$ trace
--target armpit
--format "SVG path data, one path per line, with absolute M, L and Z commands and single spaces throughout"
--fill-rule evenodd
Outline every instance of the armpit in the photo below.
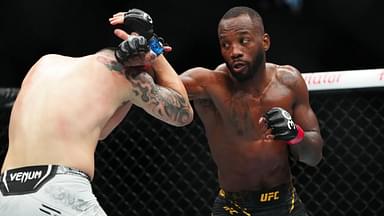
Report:
M 200 106 L 203 107 L 214 107 L 214 105 L 211 100 L 207 99 L 198 99 L 200 100 L 195 100 L 194 102 L 195 104 Z

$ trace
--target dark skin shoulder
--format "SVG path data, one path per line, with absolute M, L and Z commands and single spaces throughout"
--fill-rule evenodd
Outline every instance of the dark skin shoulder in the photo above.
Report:
M 299 87 L 301 81 L 303 81 L 301 75 L 301 74 L 297 69 L 292 66 L 288 65 L 271 65 L 276 68 L 276 77 L 279 82 L 293 90 L 294 90 L 298 87 Z
M 196 111 L 198 112 L 201 119 L 206 122 L 205 128 L 209 130 L 210 128 L 210 123 L 216 122 L 220 119 L 220 115 L 219 110 L 216 106 L 214 102 L 221 102 L 221 92 L 227 91 L 225 86 L 228 86 L 230 83 L 228 75 L 226 71 L 224 63 L 222 68 L 217 68 L 213 70 L 201 67 L 192 68 L 181 74 L 180 77 L 188 92 L 189 99 L 193 101 Z
M 180 75 L 182 81 L 188 91 L 188 95 L 190 100 L 207 99 L 211 98 L 209 94 L 213 88 L 220 87 L 221 83 L 226 82 L 227 78 L 227 73 L 222 70 L 213 70 L 201 67 L 196 67 L 186 71 Z

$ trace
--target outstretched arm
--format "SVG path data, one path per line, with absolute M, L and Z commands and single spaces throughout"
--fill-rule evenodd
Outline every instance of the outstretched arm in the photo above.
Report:
M 177 81 L 173 82 L 168 80 L 171 84 L 163 86 L 155 84 L 152 77 L 146 72 L 132 72 L 128 77 L 132 85 L 133 93 L 130 100 L 136 105 L 144 109 L 148 113 L 155 117 L 172 125 L 177 126 L 183 126 L 189 124 L 193 119 L 193 110 L 185 93 L 185 90 L 179 90 L 182 86 L 177 86 Z M 179 92 L 184 92 L 183 94 Z
M 155 73 L 156 83 L 154 81 L 152 77 L 145 71 L 139 71 L 140 68 L 125 67 L 128 73 L 127 77 L 131 82 L 138 100 L 133 100 L 135 104 L 145 109 L 149 113 L 156 117 L 173 125 L 178 126 L 183 126 L 190 123 L 193 119 L 193 111 L 188 98 L 185 88 L 178 75 L 162 54 L 161 54 L 152 61 L 151 66 Z M 123 39 L 130 37 L 127 33 L 121 30 L 116 30 L 117 36 Z M 132 56 L 126 56 L 127 59 L 134 57 Z
M 169 50 L 164 47 L 153 32 L 153 25 L 151 17 L 143 11 L 136 9 L 132 9 L 125 13 L 120 13 L 116 14 L 110 19 L 110 23 L 113 25 L 124 23 L 126 28 L 131 32 L 139 33 L 147 39 L 150 52 L 158 56 L 151 62 L 151 67 L 155 73 L 154 75 L 156 82 L 156 84 L 148 73 L 136 73 L 141 71 L 133 72 L 128 78 L 132 83 L 133 87 L 137 89 L 136 94 L 138 100 L 135 100 L 135 103 L 142 107 L 148 112 L 156 117 L 176 126 L 182 126 L 190 123 L 193 119 L 193 111 L 188 98 L 185 88 L 178 75 L 162 54 L 165 51 Z M 124 40 L 128 40 L 129 35 L 124 31 L 116 28 L 115 35 Z M 130 55 L 126 55 L 126 57 L 130 57 Z

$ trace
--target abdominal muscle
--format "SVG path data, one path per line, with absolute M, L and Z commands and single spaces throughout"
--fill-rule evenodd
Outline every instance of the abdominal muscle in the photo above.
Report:
M 261 140 L 246 141 L 239 138 L 229 140 L 227 135 L 226 139 L 210 141 L 210 145 L 213 157 L 218 167 L 218 174 L 220 186 L 225 190 L 233 192 L 242 191 L 256 190 L 273 187 L 290 181 L 290 175 L 288 159 L 288 151 L 286 144 L 272 140 L 268 141 Z M 232 141 L 236 139 L 236 143 Z

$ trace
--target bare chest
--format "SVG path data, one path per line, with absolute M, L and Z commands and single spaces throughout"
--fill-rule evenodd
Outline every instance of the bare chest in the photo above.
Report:
M 292 92 L 287 87 L 274 84 L 261 93 L 255 92 L 235 91 L 237 92 L 225 91 L 215 95 L 209 100 L 201 101 L 196 108 L 200 117 L 205 124 L 206 129 L 211 126 L 212 130 L 219 128 L 228 132 L 226 133 L 231 133 L 235 136 L 248 137 L 252 139 L 257 135 L 257 131 L 259 131 L 259 121 L 266 111 L 275 106 L 282 107 L 289 110 L 293 102 Z

